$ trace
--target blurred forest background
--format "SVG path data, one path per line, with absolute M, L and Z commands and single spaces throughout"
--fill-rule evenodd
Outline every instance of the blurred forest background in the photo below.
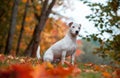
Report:
M 66 22 L 66 21 L 70 19 L 66 16 L 61 15 L 60 13 L 53 10 L 54 7 L 54 9 L 60 6 L 64 6 L 63 10 L 67 10 L 65 9 L 73 6 L 70 3 L 70 1 L 75 1 L 73 0 L 1 0 L 0 3 L 0 53 L 2 53 L 8 55 L 10 54 L 14 56 L 23 56 L 35 57 L 36 55 L 36 51 L 39 44 L 41 49 L 41 54 L 43 54 L 47 48 L 48 48 L 54 43 L 60 39 L 64 36 L 68 28 Z M 82 39 L 76 43 L 78 43 L 78 47 L 77 52 L 81 55 L 77 56 L 77 60 L 81 62 L 93 62 L 99 64 L 120 64 L 120 33 L 119 35 L 120 29 L 120 15 L 118 14 L 120 11 L 120 1 L 118 0 L 106 0 L 106 4 L 90 2 L 90 0 L 78 0 L 80 1 L 85 5 L 91 8 L 92 13 L 90 15 L 86 15 L 86 19 L 87 19 L 91 22 L 93 22 L 95 28 L 97 28 L 99 32 L 91 34 L 84 36 L 80 33 L 79 39 Z M 104 34 L 107 34 L 105 33 L 109 34 L 110 38 L 106 38 Z M 92 30 L 90 31 L 95 31 L 93 30 Z

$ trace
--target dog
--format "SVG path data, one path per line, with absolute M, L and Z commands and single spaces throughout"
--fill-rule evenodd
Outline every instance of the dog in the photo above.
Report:
M 46 62 L 52 62 L 50 63 L 57 61 L 61 61 L 61 62 L 63 65 L 65 61 L 65 57 L 71 56 L 71 64 L 74 65 L 75 56 L 75 52 L 77 47 L 76 40 L 77 35 L 78 35 L 81 28 L 81 24 L 79 24 L 71 22 L 67 25 L 69 25 L 69 29 L 67 33 L 64 38 L 54 44 L 44 53 L 43 57 L 43 61 Z

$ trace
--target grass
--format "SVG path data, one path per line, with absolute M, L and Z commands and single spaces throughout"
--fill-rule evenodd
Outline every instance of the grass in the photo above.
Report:
M 82 72 L 75 78 L 102 78 L 101 72 L 97 72 L 92 69 L 91 66 L 87 66 L 83 63 L 79 63 L 78 66 L 81 70 Z
M 96 73 L 88 72 L 90 73 L 83 72 L 77 77 L 80 78 L 101 78 L 101 76 L 102 78 L 101 73 Z

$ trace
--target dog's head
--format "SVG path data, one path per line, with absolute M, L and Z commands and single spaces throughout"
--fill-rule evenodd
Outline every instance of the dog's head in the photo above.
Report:
M 70 33 L 74 36 L 77 36 L 78 35 L 81 28 L 81 24 L 77 24 L 77 23 L 70 22 L 69 25 L 70 29 Z

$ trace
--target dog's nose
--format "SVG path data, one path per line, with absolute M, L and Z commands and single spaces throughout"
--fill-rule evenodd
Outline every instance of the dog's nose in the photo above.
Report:
M 80 32 L 77 31 L 74 33 L 78 34 Z

